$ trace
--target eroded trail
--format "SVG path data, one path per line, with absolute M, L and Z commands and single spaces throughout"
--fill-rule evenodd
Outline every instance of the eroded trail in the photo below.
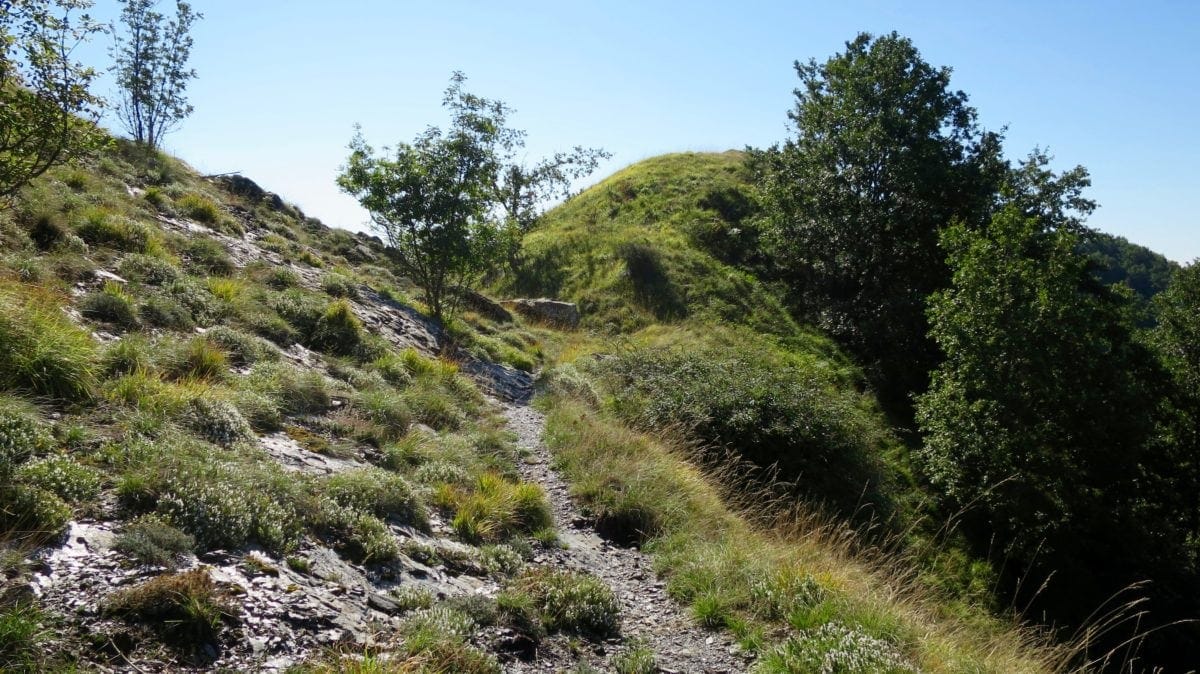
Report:
M 654 651 L 659 672 L 696 673 L 745 672 L 751 661 L 726 633 L 706 630 L 697 625 L 680 606 L 667 595 L 664 582 L 656 578 L 650 558 L 636 549 L 615 545 L 601 538 L 570 497 L 568 485 L 553 467 L 550 451 L 542 440 L 546 420 L 541 413 L 526 405 L 501 403 L 510 428 L 518 437 L 518 444 L 529 453 L 519 469 L 524 480 L 542 485 L 552 506 L 563 549 L 541 553 L 543 564 L 590 573 L 604 580 L 619 598 L 622 608 L 622 633 L 627 645 L 640 641 Z M 506 672 L 558 672 L 570 668 L 571 653 L 547 652 L 533 662 L 514 662 L 506 665 Z M 598 650 L 623 648 L 616 642 L 599 646 Z M 603 659 L 608 653 L 593 653 Z

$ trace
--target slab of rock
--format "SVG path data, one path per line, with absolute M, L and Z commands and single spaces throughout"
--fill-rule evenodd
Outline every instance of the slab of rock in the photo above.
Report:
M 499 323 L 510 323 L 514 320 L 512 314 L 500 303 L 476 291 L 469 289 L 461 289 L 464 306 L 468 309 Z
M 580 315 L 577 305 L 573 303 L 545 298 L 538 298 L 534 299 L 519 299 L 503 301 L 502 304 L 514 310 L 526 318 L 560 327 L 573 328 L 578 327 L 580 320 Z

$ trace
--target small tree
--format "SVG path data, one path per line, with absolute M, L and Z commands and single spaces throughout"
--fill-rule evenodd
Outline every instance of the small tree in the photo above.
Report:
M 352 154 L 337 181 L 342 190 L 355 197 L 369 212 L 375 229 L 385 236 L 399 269 L 424 290 L 430 310 L 439 320 L 455 311 L 462 289 L 496 266 L 505 257 L 515 263 L 521 236 L 533 226 L 548 201 L 567 196 L 571 180 L 590 173 L 607 152 L 579 147 L 527 167 L 514 159 L 524 144 L 525 132 L 505 126 L 512 111 L 505 103 L 476 96 L 463 90 L 464 74 L 455 72 L 442 102 L 452 119 L 447 130 L 430 127 L 410 144 L 404 143 L 378 157 L 359 132 L 350 143 Z
M 475 96 L 463 91 L 464 75 L 455 72 L 442 104 L 451 111 L 451 124 L 446 131 L 432 125 L 411 143 L 401 143 L 393 150 L 383 149 L 384 156 L 377 156 L 359 131 L 350 144 L 351 156 L 336 181 L 343 191 L 357 198 L 370 215 L 374 228 L 384 236 L 401 271 L 424 290 L 426 301 L 434 317 L 441 321 L 456 310 L 460 289 L 494 264 L 499 252 L 496 239 L 497 231 L 489 215 L 495 203 L 494 190 L 503 154 L 519 138 L 516 132 L 504 126 L 510 110 L 504 103 Z
M 12 0 L 0 6 L 0 206 L 7 205 L 19 189 L 51 167 L 95 150 L 105 141 L 105 135 L 95 126 L 100 100 L 88 91 L 96 72 L 70 58 L 74 48 L 102 28 L 83 15 L 75 16 L 78 11 L 87 9 L 91 4 L 82 0 Z
M 196 72 L 186 66 L 193 43 L 190 31 L 192 24 L 203 15 L 193 11 L 189 3 L 177 0 L 175 17 L 170 19 L 156 10 L 157 0 L 122 0 L 124 7 L 120 16 L 126 32 L 124 37 L 114 30 L 113 68 L 122 97 L 116 113 L 136 142 L 152 149 L 158 147 L 164 135 L 178 126 L 193 110 L 184 95 L 187 83 L 196 76 Z

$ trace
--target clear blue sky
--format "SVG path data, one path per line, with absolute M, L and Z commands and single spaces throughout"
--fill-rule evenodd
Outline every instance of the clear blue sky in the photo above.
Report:
M 193 0 L 205 17 L 194 29 L 193 64 L 200 76 L 189 87 L 195 113 L 166 142 L 167 148 L 204 172 L 240 171 L 333 226 L 362 230 L 367 216 L 333 183 L 356 121 L 376 146 L 410 139 L 429 124 L 442 124 L 441 94 L 453 69 L 467 73 L 469 91 L 504 100 L 517 110 L 512 125 L 528 130 L 530 158 L 578 144 L 607 148 L 615 156 L 592 180 L 645 157 L 682 150 L 714 151 L 771 144 L 787 137 L 786 115 L 797 80 L 791 62 L 831 56 L 859 31 L 879 33 L 895 30 L 913 39 L 927 61 L 954 68 L 953 86 L 966 92 L 988 128 L 1008 127 L 1006 147 L 1017 158 L 1036 145 L 1050 148 L 1060 168 L 1084 164 L 1094 177 L 1091 196 L 1101 203 L 1090 223 L 1187 263 L 1200 255 L 1200 3 L 1087 1 L 897 2 L 437 2 L 292 0 Z M 93 14 L 106 20 L 117 15 L 116 0 L 99 0 Z

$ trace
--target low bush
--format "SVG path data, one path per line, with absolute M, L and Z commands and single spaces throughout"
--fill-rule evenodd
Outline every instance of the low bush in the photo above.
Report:
M 612 665 L 617 674 L 654 674 L 659 671 L 655 655 L 652 649 L 644 643 L 634 643 L 630 647 L 613 658 Z
M 137 309 L 139 319 L 146 324 L 156 327 L 179 331 L 191 331 L 195 325 L 191 312 L 181 303 L 173 298 L 157 294 L 147 296 Z
M 242 383 L 245 387 L 268 397 L 276 402 L 281 412 L 289 415 L 320 414 L 328 411 L 332 403 L 329 381 L 319 373 L 309 370 L 301 370 L 283 362 L 258 362 Z
M 157 248 L 161 249 L 161 245 L 155 232 L 148 226 L 112 213 L 100 207 L 94 207 L 85 210 L 82 215 L 83 219 L 76 227 L 76 234 L 87 243 L 94 246 L 108 246 L 125 252 L 138 253 L 151 252 Z
M 202 223 L 211 224 L 217 223 L 221 216 L 221 212 L 218 206 L 211 200 L 199 194 L 190 193 L 184 195 L 175 201 L 175 205 L 180 212 L 187 217 Z
M 385 518 L 391 518 L 406 524 L 426 526 L 427 518 L 424 507 L 406 480 L 400 476 L 377 468 L 366 468 L 341 472 L 324 479 L 320 492 L 339 505 Z
M 132 297 L 116 282 L 108 280 L 100 290 L 89 293 L 80 300 L 79 307 L 82 315 L 86 318 L 108 323 L 123 329 L 135 329 L 139 324 Z
M 328 294 L 336 298 L 342 298 L 355 299 L 358 297 L 357 282 L 352 279 L 340 274 L 332 273 L 324 275 L 321 280 L 321 288 Z
M 221 348 L 228 354 L 229 361 L 235 365 L 252 365 L 260 360 L 274 361 L 280 358 L 278 349 L 262 338 L 225 326 L 216 326 L 204 333 L 207 339 Z
M 0 532 L 19 532 L 19 537 L 26 537 L 34 542 L 51 539 L 61 533 L 71 519 L 72 510 L 62 499 L 50 492 L 35 486 L 17 483 L 0 487 Z
M 363 332 L 361 323 L 355 315 L 349 303 L 343 299 L 329 304 L 315 323 L 309 337 L 309 343 L 314 348 L 337 355 L 350 355 L 355 354 L 363 340 Z
M 224 276 L 231 274 L 235 271 L 236 266 L 223 245 L 218 241 L 210 237 L 197 236 L 189 239 L 183 251 L 183 255 L 190 268 L 201 274 L 212 274 Z
M 279 266 L 272 268 L 263 281 L 266 285 L 277 290 L 284 290 L 297 287 L 300 283 L 300 277 L 295 271 L 287 267 Z
M 53 445 L 53 438 L 42 423 L 16 403 L 0 399 L 0 484 L 8 481 L 19 466 L 31 458 L 48 452 Z
M 68 503 L 80 503 L 94 499 L 99 493 L 101 485 L 101 477 L 97 470 L 81 465 L 67 456 L 51 456 L 26 463 L 17 470 L 16 477 L 18 481 L 51 493 Z
M 525 600 L 510 598 L 506 603 L 518 605 L 527 600 L 532 605 L 547 632 L 567 632 L 595 638 L 605 638 L 618 635 L 620 623 L 620 604 L 610 588 L 596 577 L 576 572 L 540 568 L 525 572 L 506 587 L 503 594 L 525 596 Z
M 215 444 L 225 447 L 254 438 L 254 431 L 235 405 L 217 398 L 201 396 L 191 399 L 182 415 L 182 419 L 186 426 L 203 438 Z
M 828 623 L 816 629 L 805 630 L 764 655 L 754 671 L 763 674 L 788 674 L 794 672 L 835 672 L 883 674 L 910 674 L 918 671 L 890 644 L 836 623 Z
M 386 562 L 396 558 L 400 552 L 399 544 L 384 522 L 369 512 L 342 505 L 330 499 L 323 499 L 309 519 L 309 525 L 316 530 L 325 534 L 331 546 L 340 553 L 353 561 L 364 563 Z
M 173 567 L 186 555 L 194 551 L 196 542 L 192 537 L 169 524 L 160 517 L 153 515 L 145 515 L 126 524 L 114 543 L 114 549 L 130 557 L 140 564 Z
M 123 257 L 118 268 L 118 273 L 127 280 L 154 286 L 160 286 L 179 279 L 183 276 L 181 270 L 170 262 L 159 257 L 141 254 L 129 254 Z
M 209 325 L 227 316 L 227 305 L 216 298 L 203 286 L 188 278 L 183 278 L 176 281 L 169 282 L 163 286 L 164 296 L 168 299 L 180 305 L 185 309 L 191 320 L 200 325 Z

